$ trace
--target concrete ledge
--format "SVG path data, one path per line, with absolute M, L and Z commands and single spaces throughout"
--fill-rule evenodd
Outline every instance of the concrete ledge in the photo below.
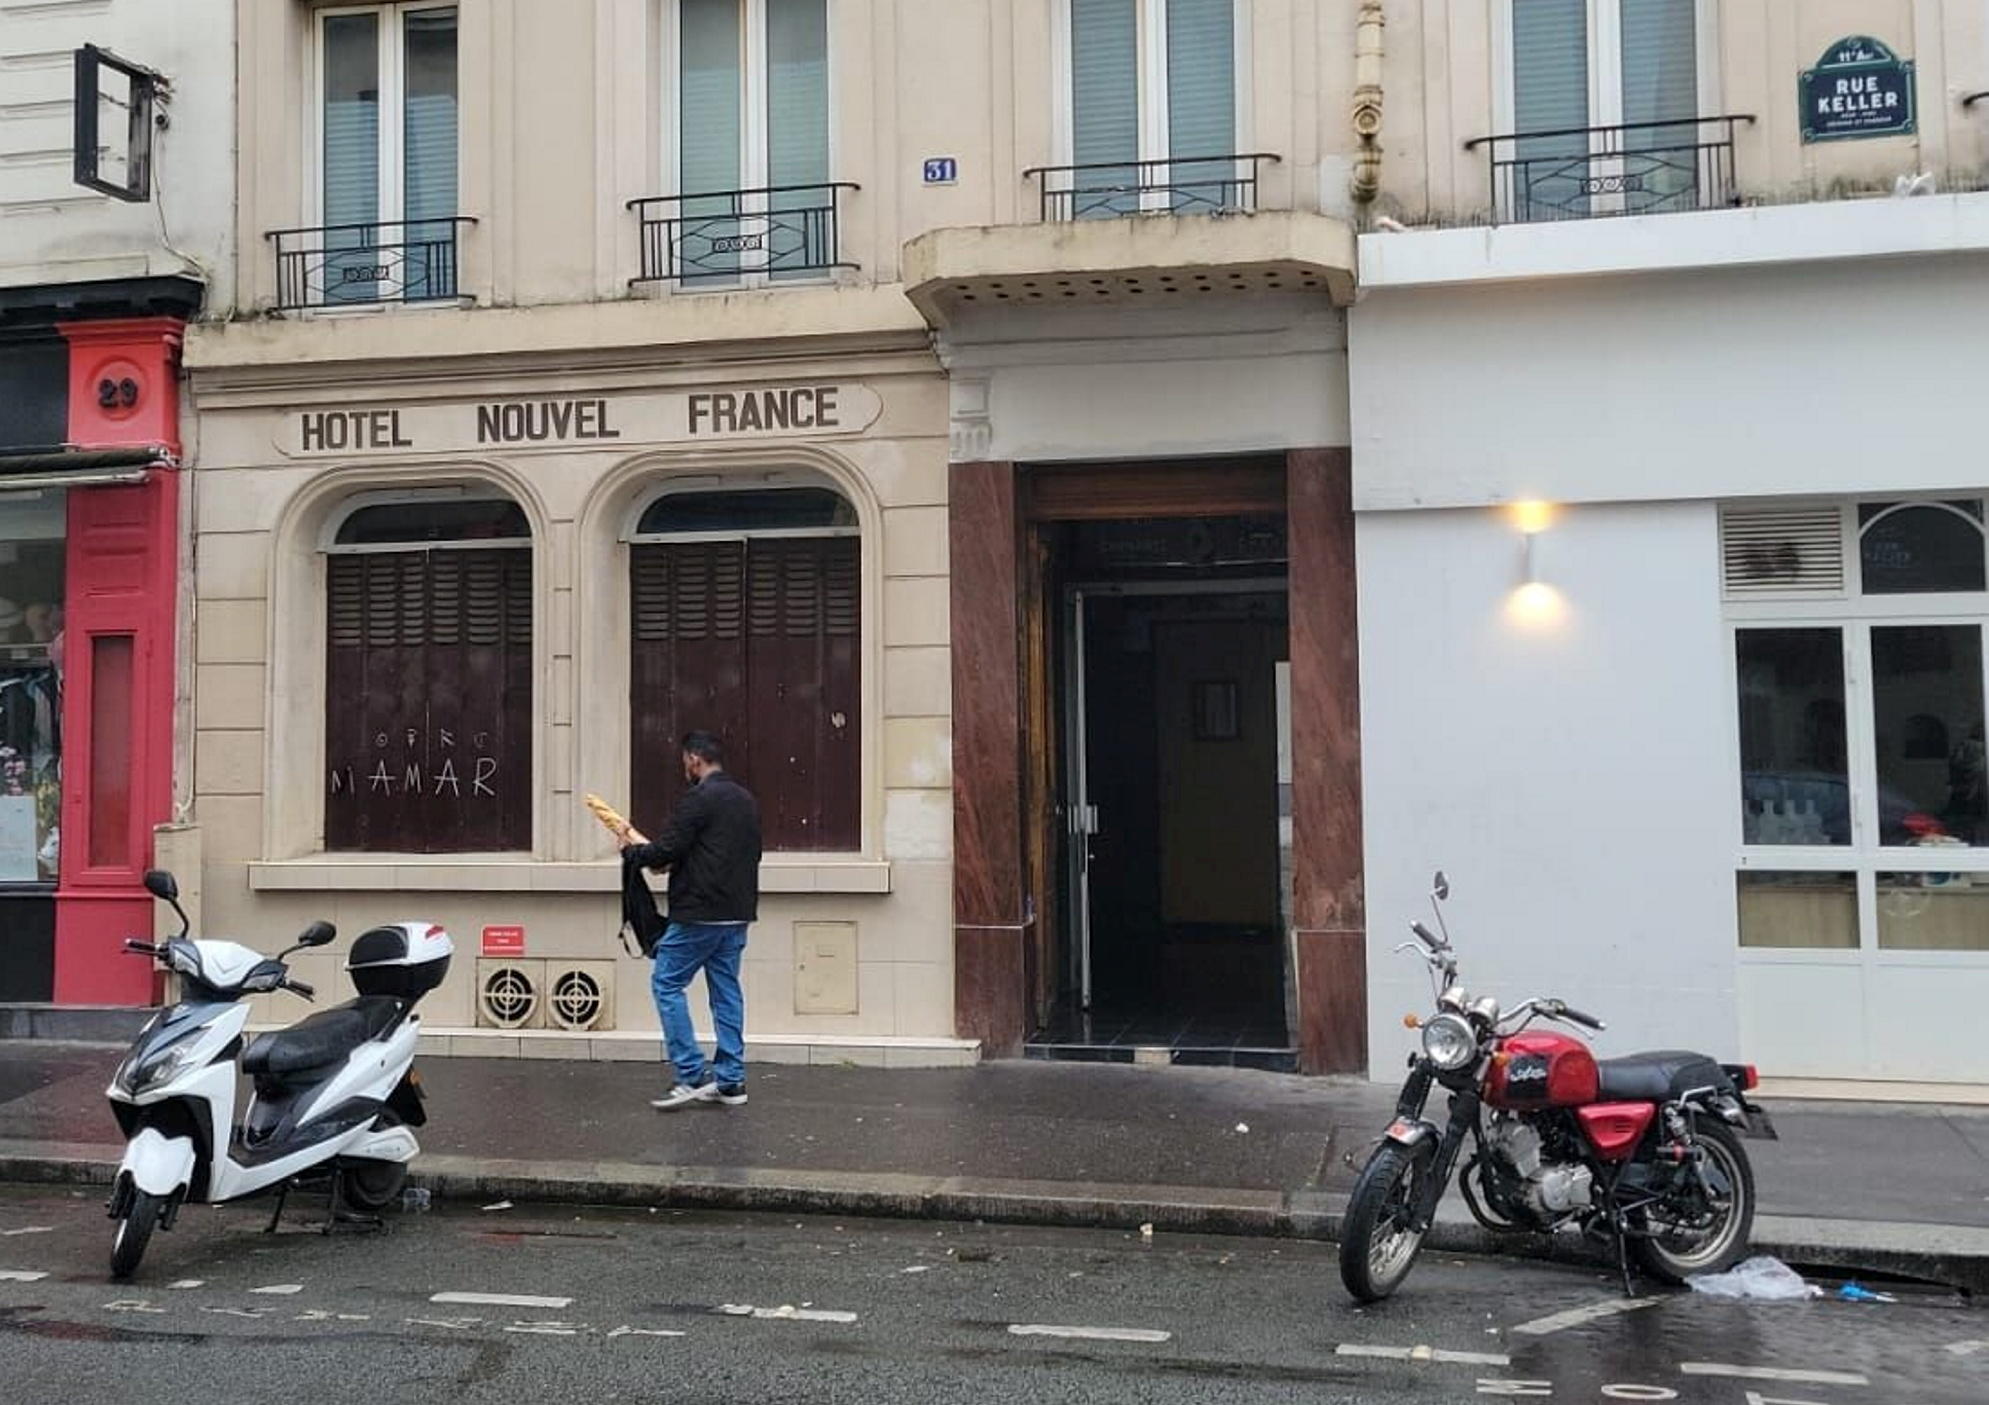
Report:
M 1347 1200 L 1345 1195 L 896 1174 L 712 1168 L 621 1162 L 540 1162 L 429 1155 L 416 1162 L 410 1181 L 445 1199 L 481 1203 L 502 1199 L 531 1202 L 859 1216 L 1111 1229 L 1153 1226 L 1156 1231 L 1336 1239 Z M 1765 1216 L 1757 1218 L 1753 1247 L 1788 1261 L 1909 1275 L 1977 1292 L 1989 1291 L 1989 1229 Z M 1609 1262 L 1601 1247 L 1573 1237 L 1498 1236 L 1479 1227 L 1455 1201 L 1444 1204 L 1425 1244 L 1437 1252 L 1509 1255 L 1594 1266 Z M 87 1185 L 108 1185 L 120 1151 L 108 1146 L 0 1141 L 0 1181 Z
M 429 861 L 327 856 L 249 863 L 248 884 L 255 891 L 314 892 L 362 890 L 384 892 L 516 892 L 613 894 L 619 892 L 620 870 L 617 862 L 551 862 L 520 856 L 496 856 Z M 886 859 L 816 856 L 800 861 L 775 859 L 761 865 L 762 894 L 888 894 L 891 890 L 891 863 Z M 660 892 L 663 885 L 652 877 L 651 887 Z
M 84 1043 L 129 1044 L 155 1012 L 150 1007 L 97 1006 L 62 1006 L 34 1003 L 0 1005 L 0 1039 L 33 1039 Z

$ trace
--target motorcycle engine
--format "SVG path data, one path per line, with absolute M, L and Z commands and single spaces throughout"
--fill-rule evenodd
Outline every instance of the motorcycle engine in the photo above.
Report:
M 1553 1149 L 1545 1145 L 1540 1131 L 1529 1121 L 1502 1115 L 1493 1121 L 1486 1134 L 1487 1146 L 1508 1174 L 1518 1181 L 1519 1199 L 1541 1220 L 1551 1221 L 1572 1212 L 1592 1207 L 1592 1174 L 1588 1167 L 1577 1162 L 1551 1159 Z

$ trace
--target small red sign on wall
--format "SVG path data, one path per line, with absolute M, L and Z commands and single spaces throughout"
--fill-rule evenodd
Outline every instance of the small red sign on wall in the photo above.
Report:
M 482 929 L 482 955 L 489 957 L 507 956 L 512 957 L 523 956 L 525 952 L 525 931 L 522 926 L 512 925 L 486 926 Z

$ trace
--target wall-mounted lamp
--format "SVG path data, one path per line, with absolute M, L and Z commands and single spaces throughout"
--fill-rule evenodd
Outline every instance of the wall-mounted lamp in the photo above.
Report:
M 1521 585 L 1533 585 L 1539 582 L 1536 561 L 1536 538 L 1551 525 L 1552 509 L 1548 503 L 1537 501 L 1515 503 L 1512 509 L 1512 518 L 1521 535 L 1522 548 L 1521 563 Z
M 1532 627 L 1555 623 L 1563 615 L 1563 605 L 1557 590 L 1540 580 L 1538 538 L 1552 524 L 1554 509 L 1547 502 L 1527 501 L 1514 504 L 1511 510 L 1512 519 L 1521 536 L 1519 581 L 1509 603 L 1509 613 L 1515 622 Z

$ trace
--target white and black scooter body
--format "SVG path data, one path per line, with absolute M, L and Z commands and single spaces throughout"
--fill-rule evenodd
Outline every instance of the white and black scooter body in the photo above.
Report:
M 425 1122 L 419 1086 L 411 1071 L 421 1026 L 411 1007 L 442 980 L 453 949 L 445 930 L 427 923 L 405 923 L 372 929 L 356 941 L 347 964 L 360 998 L 244 1043 L 248 996 L 285 989 L 311 999 L 312 988 L 290 977 L 283 959 L 299 948 L 324 946 L 337 935 L 329 923 L 314 923 L 291 949 L 271 959 L 232 942 L 191 939 L 171 874 L 151 873 L 145 884 L 181 916 L 183 934 L 162 944 L 127 941 L 128 950 L 154 956 L 181 978 L 184 999 L 154 1016 L 114 1075 L 107 1094 L 128 1144 L 113 1185 L 109 1213 L 119 1222 L 112 1271 L 121 1278 L 135 1268 L 154 1224 L 170 1228 L 183 1202 L 226 1202 L 284 1186 L 303 1172 L 326 1167 L 334 1173 L 334 1214 L 343 1200 L 362 1212 L 376 1212 L 395 1196 L 419 1145 L 409 1127 Z M 254 1092 L 238 1125 L 235 1113 L 238 1068 L 253 1079 Z

